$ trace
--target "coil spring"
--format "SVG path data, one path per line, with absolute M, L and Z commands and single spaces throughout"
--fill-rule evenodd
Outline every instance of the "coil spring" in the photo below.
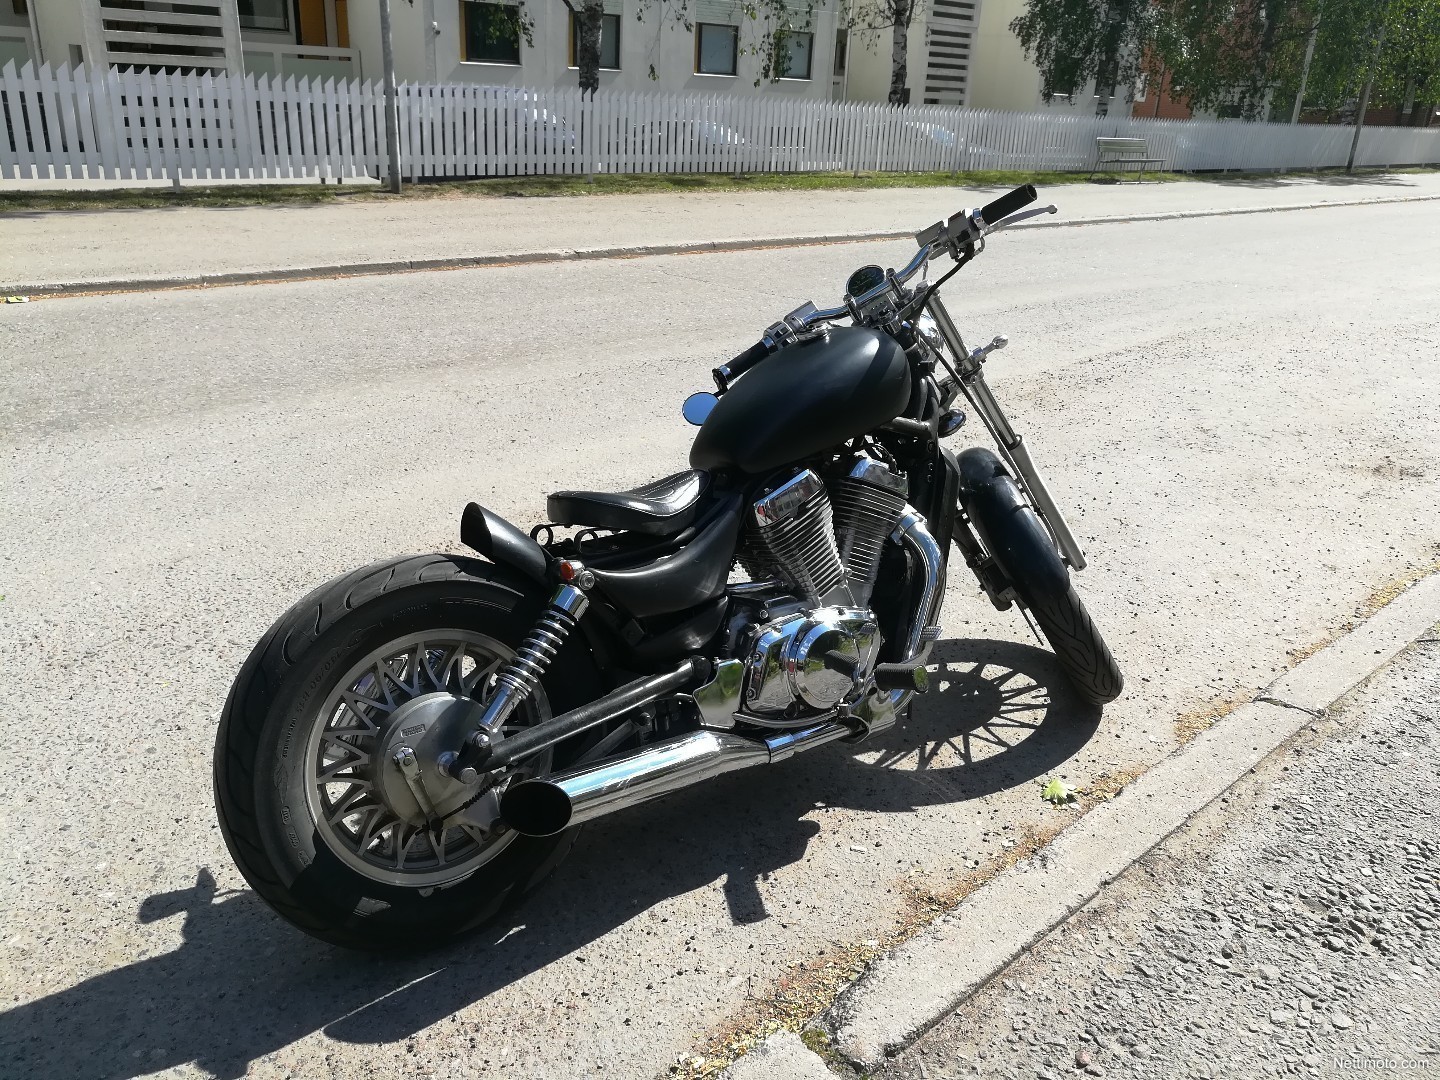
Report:
M 496 682 L 512 689 L 519 700 L 529 695 L 535 688 L 578 620 L 568 612 L 552 606 L 541 616 L 512 659 L 496 674 Z

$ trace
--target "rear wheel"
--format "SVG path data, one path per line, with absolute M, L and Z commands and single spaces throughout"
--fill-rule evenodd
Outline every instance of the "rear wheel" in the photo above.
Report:
M 575 831 L 544 839 L 519 836 L 498 820 L 499 788 L 476 798 L 475 789 L 447 780 L 433 765 L 440 751 L 457 746 L 498 670 L 530 628 L 549 596 L 481 561 L 433 555 L 386 561 L 337 579 L 306 597 L 280 619 L 247 659 L 228 697 L 217 737 L 214 770 L 217 812 L 230 852 L 250 885 L 286 919 L 317 937 L 341 945 L 369 949 L 420 948 L 481 925 L 543 878 L 574 844 Z M 572 636 L 541 683 L 499 735 L 592 700 L 602 691 L 599 677 L 586 649 Z M 531 761 L 527 775 L 542 775 L 575 759 L 579 744 L 563 744 Z M 412 751 L 416 772 L 408 779 L 399 762 L 402 746 Z

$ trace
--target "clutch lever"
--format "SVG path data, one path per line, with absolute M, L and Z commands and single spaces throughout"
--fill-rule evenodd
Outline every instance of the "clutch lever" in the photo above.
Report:
M 1015 213 L 986 229 L 987 234 L 1001 231 L 1034 217 L 1045 214 L 1058 214 L 1058 208 L 1052 204 L 1047 206 L 1034 208 Z

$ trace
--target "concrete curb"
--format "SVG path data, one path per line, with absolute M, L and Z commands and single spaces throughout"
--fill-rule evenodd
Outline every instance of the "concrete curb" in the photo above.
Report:
M 1115 798 L 1094 808 L 1028 861 L 1006 870 L 913 938 L 876 959 L 820 1019 L 836 1054 L 858 1070 L 870 1069 L 907 1047 L 1093 898 L 1113 879 L 1158 845 L 1276 749 L 1440 622 L 1440 576 L 1438 572 L 1415 584 L 1350 633 L 1296 666 L 1249 704 L 1239 707 L 1141 776 Z M 731 1075 L 748 1080 L 811 1080 L 825 1064 L 812 1050 L 804 1059 L 798 1038 L 781 1048 L 768 1046 L 737 1061 Z
M 416 272 L 578 261 L 587 261 L 841 244 L 913 238 L 911 230 L 740 239 L 567 250 L 547 250 L 501 254 L 367 262 L 207 274 L 10 285 L 0 286 L 0 294 L 49 298 L 105 293 L 143 292 L 270 283 L 322 278 L 370 276 Z M 1440 195 L 1414 195 L 1298 204 L 1099 217 L 1059 221 L 1034 221 L 1018 225 L 1017 229 L 1065 228 L 1390 204 L 1440 200 Z

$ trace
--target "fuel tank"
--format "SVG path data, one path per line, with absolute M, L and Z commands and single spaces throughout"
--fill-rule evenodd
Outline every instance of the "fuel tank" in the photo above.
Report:
M 911 373 L 903 349 L 890 337 L 867 328 L 838 327 L 819 339 L 784 347 L 741 376 L 710 412 L 691 447 L 690 466 L 705 470 L 737 469 L 745 473 L 758 474 L 808 457 L 867 432 L 902 413 L 910 399 Z

